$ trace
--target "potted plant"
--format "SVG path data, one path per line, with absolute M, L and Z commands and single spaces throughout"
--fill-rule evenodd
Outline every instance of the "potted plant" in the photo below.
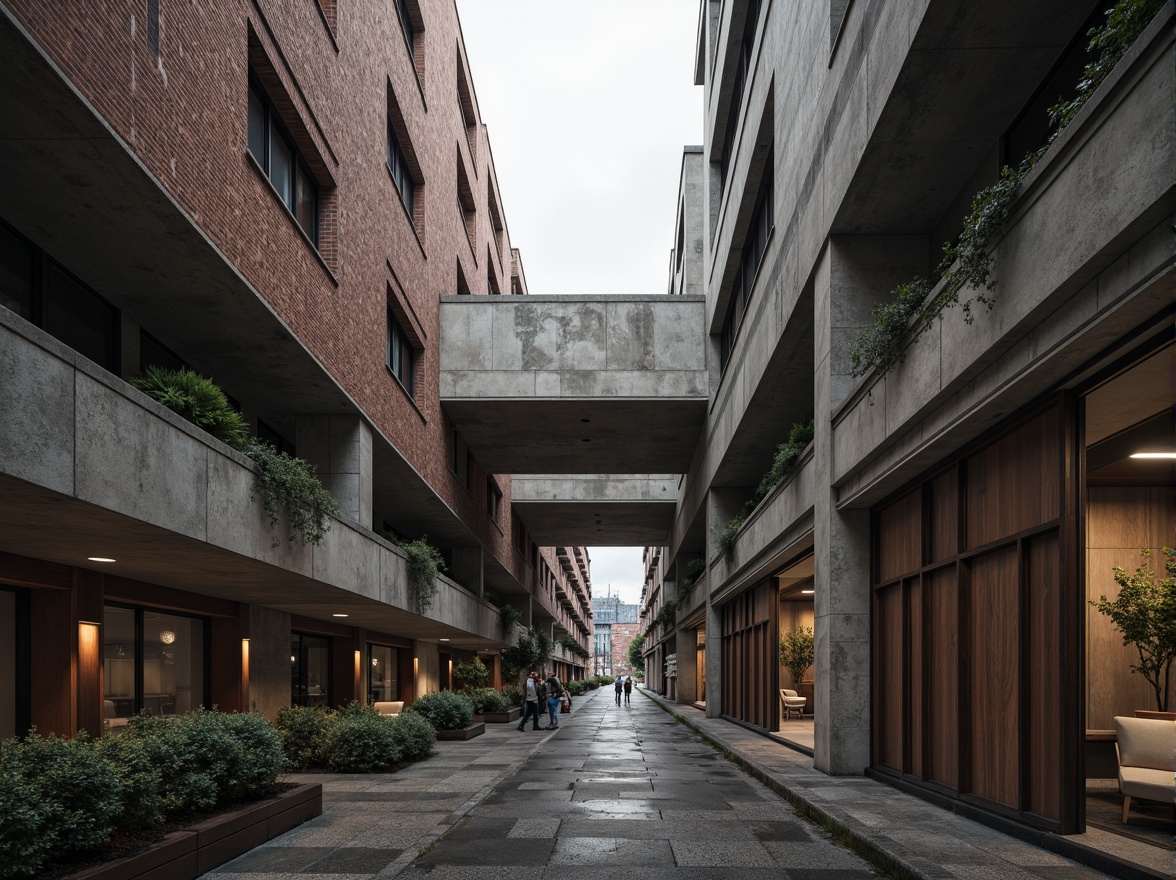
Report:
M 780 663 L 791 675 L 793 688 L 799 690 L 805 672 L 814 664 L 814 637 L 812 628 L 805 626 L 795 626 L 781 637 L 779 645 Z
M 1139 673 L 1154 690 L 1158 711 L 1167 712 L 1171 665 L 1176 655 L 1176 549 L 1166 547 L 1162 550 L 1167 577 L 1160 579 L 1148 563 L 1153 552 L 1149 548 L 1141 551 L 1142 563 L 1132 574 L 1117 565 L 1112 570 L 1113 578 L 1120 588 L 1117 598 L 1110 600 L 1104 595 L 1091 603 L 1099 612 L 1109 617 L 1116 628 L 1123 634 L 1123 645 L 1135 645 L 1140 663 L 1131 665 L 1132 671 Z

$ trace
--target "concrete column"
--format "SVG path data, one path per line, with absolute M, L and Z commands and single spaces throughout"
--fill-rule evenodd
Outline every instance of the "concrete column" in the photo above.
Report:
M 708 572 L 710 564 L 723 555 L 717 543 L 717 534 L 725 528 L 732 518 L 736 515 L 753 492 L 753 487 L 724 487 L 710 489 L 707 494 L 706 513 Z M 722 584 L 708 582 L 708 592 L 713 594 Z
M 833 775 L 860 775 L 870 761 L 870 636 L 871 614 L 870 562 L 870 526 L 868 510 L 838 510 L 834 474 L 831 413 L 856 385 L 847 348 L 851 338 L 872 320 L 869 309 L 887 296 L 894 286 L 926 271 L 929 254 L 925 238 L 918 236 L 844 236 L 831 239 L 817 268 L 814 281 L 815 327 L 815 420 L 814 463 L 816 471 L 814 509 L 815 588 L 814 603 L 815 662 L 814 666 L 815 768 Z
M 415 692 L 417 697 L 440 690 L 440 662 L 438 644 L 414 640 L 413 651 L 415 667 Z
M 280 709 L 291 705 L 291 614 L 262 606 L 252 605 L 248 609 L 248 708 L 259 712 L 268 719 L 273 720 Z
M 696 630 L 692 627 L 684 629 L 677 629 L 675 636 L 678 669 L 677 688 L 677 699 L 679 703 L 692 703 L 695 699 L 697 683 L 697 639 Z
M 448 573 L 451 578 L 477 595 L 482 597 L 484 589 L 484 558 L 483 549 L 480 545 L 475 547 L 454 547 L 451 552 L 451 565 Z
M 299 456 L 314 465 L 321 481 L 338 503 L 342 516 L 355 522 L 366 528 L 372 526 L 372 439 L 370 426 L 360 416 L 332 415 L 298 415 L 296 422 L 296 445 Z
M 722 693 L 721 682 L 722 667 L 721 662 L 721 616 L 708 597 L 706 615 L 706 656 L 705 660 L 706 676 L 706 717 L 715 718 L 720 717 Z

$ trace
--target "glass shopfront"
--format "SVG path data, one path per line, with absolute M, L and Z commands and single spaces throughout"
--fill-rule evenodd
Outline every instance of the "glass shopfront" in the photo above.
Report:
M 399 649 L 388 646 L 368 643 L 368 703 L 399 700 L 398 670 L 399 666 Z
M 140 711 L 150 715 L 178 715 L 209 704 L 207 665 L 208 653 L 206 642 L 208 631 L 206 620 L 145 608 L 106 604 L 104 611 L 103 640 L 104 719 L 107 729 L 116 730 L 125 726 L 129 718 Z
M 333 704 L 330 691 L 331 679 L 330 661 L 331 657 L 331 638 L 293 632 L 291 644 L 291 701 L 293 705 L 329 707 Z

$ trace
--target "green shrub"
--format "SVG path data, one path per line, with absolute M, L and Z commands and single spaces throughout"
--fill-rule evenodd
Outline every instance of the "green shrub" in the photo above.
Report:
M 426 534 L 413 541 L 398 541 L 398 546 L 407 554 L 408 578 L 408 585 L 411 601 L 418 614 L 425 614 L 430 607 L 438 589 L 436 580 L 440 572 L 445 570 L 444 560 L 439 550 L 429 543 Z
M 490 674 L 489 670 L 483 662 L 476 657 L 469 661 L 456 664 L 452 671 L 453 678 L 469 688 L 477 689 L 484 688 L 489 680 Z
M 281 736 L 259 713 L 221 713 L 219 720 L 226 734 L 240 745 L 243 752 L 241 764 L 230 769 L 228 777 L 221 783 L 222 799 L 242 799 L 257 795 L 273 784 L 285 765 Z
M 379 715 L 373 707 L 364 707 L 354 702 L 348 709 L 333 718 L 327 729 L 324 751 L 325 760 L 332 770 L 339 772 L 364 773 L 384 772 L 401 763 L 403 756 L 393 719 Z
M 151 366 L 143 376 L 129 380 L 132 385 L 191 423 L 203 429 L 218 439 L 236 449 L 243 448 L 247 435 L 247 425 L 241 414 L 233 408 L 220 388 L 213 382 L 188 369 L 172 370 Z
M 339 515 L 339 509 L 334 499 L 320 482 L 312 465 L 302 459 L 291 456 L 262 441 L 252 440 L 242 450 L 257 466 L 251 491 L 251 499 L 261 498 L 272 528 L 281 522 L 281 510 L 285 510 L 289 527 L 288 540 L 292 542 L 299 536 L 304 544 L 319 544 L 329 527 L 327 518 Z M 280 546 L 281 540 L 275 536 L 271 546 Z
M 99 752 L 116 770 L 122 783 L 122 798 L 115 822 L 118 827 L 130 830 L 144 830 L 160 825 L 166 820 L 167 805 L 164 799 L 162 773 L 165 768 L 160 765 L 158 751 L 140 737 L 108 735 L 98 742 Z
M 503 640 L 508 640 L 514 632 L 515 626 L 522 622 L 522 612 L 517 608 L 509 604 L 502 604 L 499 608 L 499 629 Z
M 412 705 L 412 710 L 425 718 L 437 731 L 462 729 L 472 724 L 474 712 L 473 704 L 468 697 L 448 691 L 443 691 L 427 694 L 417 699 Z
M 508 702 L 511 708 L 522 707 L 524 700 L 524 695 L 522 689 L 514 685 L 503 688 L 502 695 Z
M 51 857 L 66 857 L 95 849 L 109 841 L 122 800 L 122 785 L 114 768 L 102 758 L 95 744 L 83 734 L 71 741 L 57 736 L 39 737 L 34 731 L 23 741 L 7 740 L 0 747 L 0 869 L 15 877 L 34 872 Z
M 492 688 L 470 688 L 461 692 L 470 699 L 476 714 L 483 714 L 489 712 L 507 712 L 513 707 L 509 699 Z
M 328 728 L 334 714 L 331 710 L 317 706 L 292 706 L 280 709 L 273 725 L 281 737 L 282 748 L 288 767 L 293 770 L 300 770 L 325 763 L 323 755 Z
M 410 711 L 402 713 L 391 722 L 395 739 L 403 760 L 420 760 L 428 757 L 436 740 L 436 734 L 432 724 L 422 716 Z

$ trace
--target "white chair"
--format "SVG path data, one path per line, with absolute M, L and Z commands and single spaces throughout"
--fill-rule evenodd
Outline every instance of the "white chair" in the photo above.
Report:
M 1176 795 L 1174 780 L 1176 770 L 1176 721 L 1116 716 L 1113 720 L 1116 731 L 1116 751 L 1119 763 L 1119 787 L 1123 796 L 1122 823 L 1127 824 L 1132 796 L 1172 804 Z
M 383 716 L 396 717 L 403 711 L 404 701 L 376 701 L 373 705 L 378 713 Z
M 129 718 L 121 718 L 117 716 L 117 708 L 115 702 L 106 698 L 104 701 L 104 725 L 106 729 L 111 731 L 127 727 L 129 722 Z
M 798 695 L 797 691 L 790 689 L 780 688 L 780 694 L 784 709 L 786 721 L 794 710 L 800 718 L 803 718 L 804 710 L 807 703 L 807 698 Z

